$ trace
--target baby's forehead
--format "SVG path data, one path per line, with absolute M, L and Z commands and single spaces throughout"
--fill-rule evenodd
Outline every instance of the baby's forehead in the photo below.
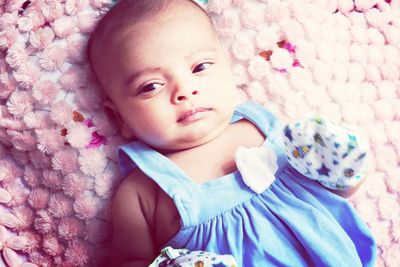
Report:
M 167 1 L 163 0 L 149 0 L 151 1 L 146 0 L 142 2 L 158 2 L 157 5 L 149 9 L 143 9 L 140 5 L 136 4 L 123 6 L 123 3 L 110 10 L 103 20 L 98 25 L 92 36 L 95 42 L 93 42 L 93 47 L 97 46 L 96 52 L 102 51 L 102 54 L 117 46 L 119 37 L 126 35 L 136 38 L 140 38 L 141 33 L 152 34 L 148 30 L 150 27 L 155 26 L 160 17 L 174 16 L 180 12 L 190 13 L 193 14 L 193 18 L 197 18 L 200 20 L 205 20 L 212 31 L 215 31 L 214 26 L 210 18 L 206 12 L 202 7 L 190 0 L 171 0 Z M 120 2 L 137 2 L 125 0 Z
M 89 45 L 89 52 L 90 62 L 94 71 L 100 82 L 104 76 L 103 73 L 106 69 L 109 73 L 111 65 L 115 62 L 117 55 L 116 51 L 123 49 L 122 42 L 126 39 L 140 39 L 142 34 L 151 35 L 150 27 L 158 26 L 155 24 L 161 22 L 163 17 L 179 17 L 178 14 L 192 14 L 191 18 L 203 20 L 210 28 L 214 33 L 215 30 L 211 20 L 205 11 L 198 5 L 190 0 L 144 0 L 138 1 L 122 0 L 114 8 L 110 10 L 100 22 L 91 37 L 91 45 Z

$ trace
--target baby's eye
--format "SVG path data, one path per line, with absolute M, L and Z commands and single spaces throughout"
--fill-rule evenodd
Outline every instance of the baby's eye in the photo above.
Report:
M 159 83 L 151 83 L 146 85 L 145 85 L 140 88 L 140 93 L 148 93 L 158 89 L 159 88 L 165 84 Z
M 210 67 L 212 64 L 213 63 L 205 62 L 207 63 L 202 63 L 198 65 L 193 69 L 192 73 L 195 73 L 203 71 Z

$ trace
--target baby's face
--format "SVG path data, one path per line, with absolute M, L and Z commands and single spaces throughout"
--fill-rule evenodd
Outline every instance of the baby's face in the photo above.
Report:
M 139 24 L 119 38 L 117 47 L 113 52 L 116 58 L 115 70 L 112 78 L 113 84 L 109 93 L 116 110 L 123 120 L 122 131 L 125 137 L 134 137 L 159 150 L 170 151 L 192 148 L 207 142 L 219 135 L 229 124 L 237 99 L 234 81 L 227 57 L 206 17 L 194 8 L 182 7 L 175 7 L 165 13 L 154 17 L 149 21 Z

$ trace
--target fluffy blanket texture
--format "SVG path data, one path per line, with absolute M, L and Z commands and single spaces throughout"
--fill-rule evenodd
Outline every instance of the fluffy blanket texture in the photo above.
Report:
M 114 124 L 108 118 L 100 106 L 104 96 L 96 90 L 97 85 L 89 71 L 85 51 L 87 39 L 97 21 L 112 5 L 112 0 L 65 0 L 61 1 L 41 0 L 1 0 L 0 5 L 0 249 L 6 266 L 96 266 L 107 253 L 110 229 L 110 197 L 120 178 L 116 166 L 115 148 L 123 142 Z M 233 68 L 242 99 L 254 99 L 259 101 L 285 121 L 318 115 L 360 128 L 369 138 L 371 148 L 369 174 L 364 183 L 351 200 L 373 231 L 379 246 L 377 266 L 400 266 L 400 138 L 400 1 L 394 0 L 213 0 L 204 5 L 211 15 L 232 59 Z

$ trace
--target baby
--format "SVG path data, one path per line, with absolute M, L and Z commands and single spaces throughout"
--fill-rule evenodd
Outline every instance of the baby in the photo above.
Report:
M 237 92 L 227 55 L 219 41 L 211 20 L 198 4 L 189 0 L 122 0 L 100 21 L 89 42 L 89 58 L 93 71 L 109 99 L 104 104 L 114 115 L 120 126 L 122 135 L 131 142 L 119 148 L 120 168 L 125 177 L 114 197 L 112 206 L 113 236 L 110 266 L 147 266 L 157 259 L 153 266 L 172 266 L 174 260 L 183 266 L 194 266 L 203 260 L 213 258 L 217 266 L 235 265 L 248 267 L 253 266 L 373 266 L 375 258 L 375 242 L 369 230 L 346 200 L 337 194 L 346 195 L 360 184 L 365 165 L 365 148 L 355 135 L 346 129 L 320 119 L 294 123 L 284 128 L 280 126 L 276 118 L 261 106 L 251 101 L 237 105 Z M 188 254 L 204 257 L 195 262 Z

